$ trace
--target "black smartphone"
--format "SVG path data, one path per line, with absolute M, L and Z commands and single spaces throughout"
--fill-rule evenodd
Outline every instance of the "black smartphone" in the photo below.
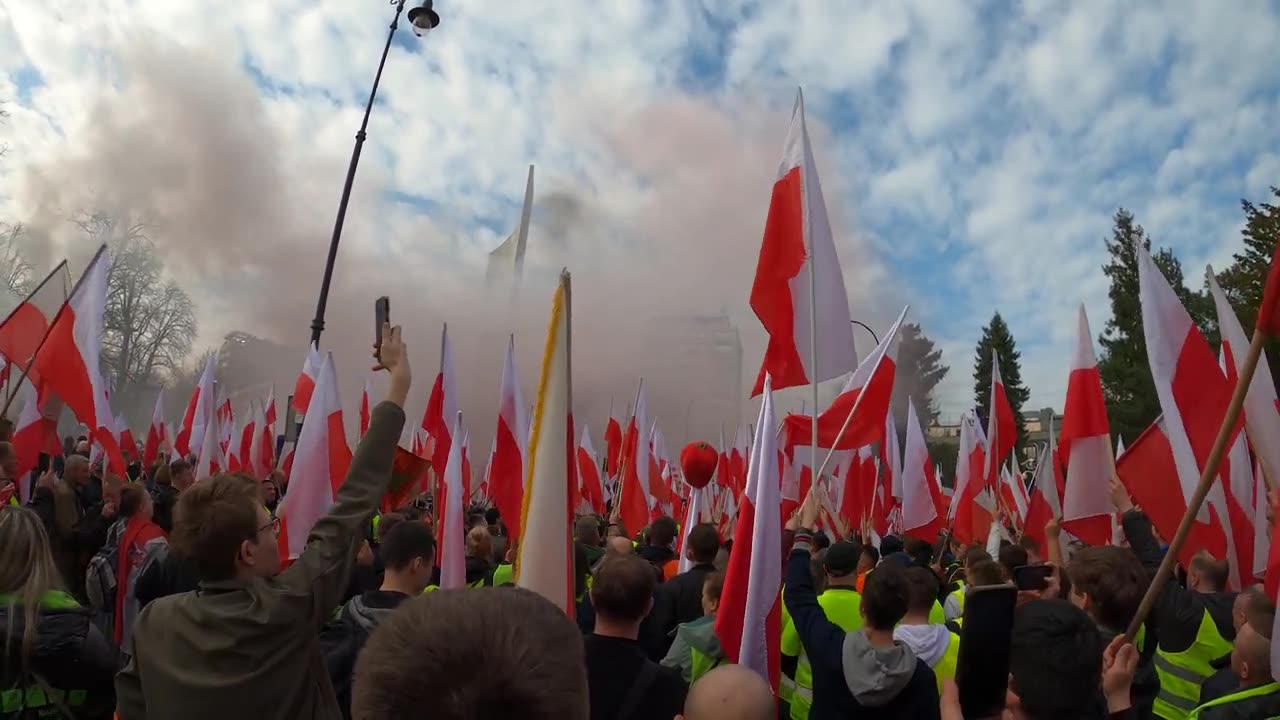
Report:
M 382 335 L 384 325 L 390 322 L 390 302 L 388 296 L 381 296 L 375 302 L 375 347 L 378 354 L 378 358 L 380 361 L 380 350 L 383 338 Z
M 961 639 L 957 663 L 956 678 L 963 717 L 968 718 L 998 717 L 1004 709 L 1009 669 L 1013 617 L 1017 598 L 1017 588 L 1011 585 L 973 587 L 967 593 L 961 630 Z
M 36 471 L 37 477 L 41 476 L 46 473 L 49 469 L 51 461 L 51 456 L 47 453 L 41 452 L 38 456 Z
M 1053 573 L 1053 567 L 1043 564 L 1017 566 L 1013 572 L 1014 583 L 1018 591 L 1041 591 L 1047 588 L 1049 580 Z

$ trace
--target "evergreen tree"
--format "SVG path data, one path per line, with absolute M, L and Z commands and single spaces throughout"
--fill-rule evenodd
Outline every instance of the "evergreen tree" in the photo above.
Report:
M 1008 326 L 997 310 L 984 330 L 975 350 L 974 375 L 975 407 L 984 431 L 988 426 L 992 380 L 992 365 L 993 349 L 999 360 L 1001 376 L 1009 402 L 1013 410 L 1017 434 L 1015 452 L 1025 444 L 1025 431 L 1021 420 L 1024 407 L 1029 398 L 1029 390 L 1022 384 L 1020 368 L 1020 356 Z
M 1109 292 L 1111 316 L 1098 339 L 1102 349 L 1098 364 L 1112 433 L 1130 442 L 1159 416 L 1161 411 L 1147 356 L 1142 320 L 1135 243 L 1139 242 L 1150 251 L 1151 240 L 1130 212 L 1120 207 L 1115 214 L 1112 237 L 1105 241 L 1110 258 L 1102 270 L 1112 283 Z M 1211 303 L 1203 294 L 1190 292 L 1185 285 L 1182 267 L 1173 252 L 1162 248 L 1151 255 L 1153 260 L 1190 314 L 1211 342 L 1216 342 L 1217 330 Z
M 1233 264 L 1218 276 L 1219 282 L 1246 329 L 1251 329 L 1256 319 L 1257 309 L 1261 302 L 1263 289 L 1270 262 L 1280 236 L 1280 188 L 1271 187 L 1273 198 L 1278 204 L 1263 202 L 1257 205 L 1245 199 L 1241 203 L 1245 214 L 1246 224 L 1242 231 L 1244 250 L 1233 255 Z
M 900 448 L 905 441 L 908 396 L 910 397 L 923 429 L 932 424 L 938 418 L 939 410 L 933 395 L 934 390 L 949 372 L 949 367 L 941 363 L 942 352 L 931 339 L 924 335 L 919 324 L 905 324 L 901 327 L 891 408 L 899 436 Z

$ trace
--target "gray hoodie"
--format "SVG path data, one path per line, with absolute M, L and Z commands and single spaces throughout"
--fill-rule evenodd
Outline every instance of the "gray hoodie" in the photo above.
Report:
M 902 692 L 909 683 L 916 669 L 916 655 L 903 642 L 895 642 L 892 648 L 876 648 L 871 645 L 863 631 L 847 633 L 842 648 L 842 666 L 847 686 L 857 702 L 864 707 L 881 707 L 888 704 Z

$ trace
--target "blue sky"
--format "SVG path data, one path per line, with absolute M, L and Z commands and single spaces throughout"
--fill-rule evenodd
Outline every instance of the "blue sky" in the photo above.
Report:
M 537 163 L 541 188 L 582 198 L 591 234 L 615 239 L 616 248 L 584 263 L 590 272 L 627 273 L 633 257 L 664 257 L 644 284 L 682 286 L 687 271 L 703 285 L 689 305 L 728 307 L 748 335 L 746 364 L 753 375 L 762 342 L 745 305 L 768 193 L 796 85 L 803 85 L 826 195 L 837 231 L 853 315 L 883 329 L 906 301 L 953 370 L 938 399 L 952 418 L 972 402 L 971 357 L 980 328 L 999 308 L 1020 343 L 1033 406 L 1061 405 L 1076 307 L 1084 302 L 1096 337 L 1108 316 L 1102 242 L 1117 206 L 1130 208 L 1159 244 L 1173 247 L 1197 285 L 1207 262 L 1223 267 L 1239 245 L 1240 197 L 1260 199 L 1280 178 L 1280 2 L 1261 0 L 1230 2 L 867 2 L 814 0 L 587 3 L 575 0 L 441 2 L 442 27 L 423 42 L 402 29 L 388 65 L 358 182 L 373 217 L 355 220 L 353 250 L 373 259 L 409 253 L 475 271 L 517 216 L 525 166 Z M 0 169 L 0 209 L 21 217 L 38 204 L 24 173 L 65 162 L 103 102 L 127 102 L 146 66 L 139 48 L 161 45 L 192 53 L 256 95 L 253 112 L 278 136 L 280 175 L 328 221 L 391 10 L 379 3 L 285 2 L 232 6 L 209 1 L 90 0 L 73 14 L 30 0 L 0 6 L 0 98 L 8 99 L 11 118 L 1 132 L 13 150 Z M 411 227 L 438 235 L 428 250 L 401 238 Z

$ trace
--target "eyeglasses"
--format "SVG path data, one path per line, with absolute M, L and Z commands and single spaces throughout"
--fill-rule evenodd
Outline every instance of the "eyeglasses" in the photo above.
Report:
M 270 522 L 260 527 L 257 532 L 259 533 L 270 528 L 273 534 L 278 536 L 281 528 L 281 519 L 273 516 Z

